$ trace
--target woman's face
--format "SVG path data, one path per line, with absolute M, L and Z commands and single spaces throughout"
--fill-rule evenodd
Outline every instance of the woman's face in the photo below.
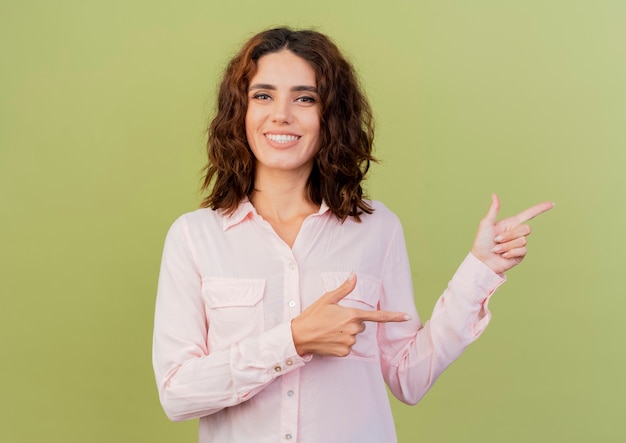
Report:
M 256 75 L 251 79 L 248 94 L 248 106 L 245 120 L 247 141 L 256 159 L 256 174 L 284 172 L 302 174 L 308 177 L 312 168 L 314 158 L 319 148 L 320 116 L 320 105 L 315 73 L 307 61 L 287 50 L 263 55 L 258 61 Z

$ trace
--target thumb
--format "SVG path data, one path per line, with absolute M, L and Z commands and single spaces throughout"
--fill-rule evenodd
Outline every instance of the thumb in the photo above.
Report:
M 356 285 L 356 275 L 353 271 L 341 286 L 327 293 L 325 298 L 327 302 L 332 304 L 336 304 L 353 291 Z
M 494 192 L 492 195 L 492 200 L 489 208 L 483 220 L 487 222 L 492 225 L 494 225 L 500 208 L 500 202 L 498 197 Z

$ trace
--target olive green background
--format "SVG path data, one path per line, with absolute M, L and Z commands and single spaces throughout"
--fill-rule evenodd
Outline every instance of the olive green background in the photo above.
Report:
M 212 114 L 217 81 L 228 59 L 251 34 L 273 25 L 313 27 L 332 36 L 356 65 L 377 116 L 377 154 L 384 162 L 374 167 L 367 185 L 371 197 L 385 201 L 403 220 L 412 263 L 418 308 L 425 320 L 453 272 L 469 249 L 477 223 L 488 207 L 491 191 L 501 195 L 503 215 L 510 215 L 544 199 L 558 202 L 555 210 L 533 221 L 530 255 L 492 300 L 493 321 L 484 335 L 444 375 L 416 408 L 393 402 L 400 442 L 625 442 L 624 411 L 626 360 L 624 353 L 624 174 L 626 129 L 626 2 L 597 0 L 463 1 L 239 1 L 1 0 L 0 9 L 0 442 L 196 442 L 196 422 L 171 424 L 160 409 L 151 367 L 151 333 L 154 299 L 163 238 L 171 222 L 180 214 L 198 207 L 205 124 Z

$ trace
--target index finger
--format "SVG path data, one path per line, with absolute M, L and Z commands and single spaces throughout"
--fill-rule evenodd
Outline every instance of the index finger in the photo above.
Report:
M 543 202 L 527 209 L 510 218 L 516 224 L 521 224 L 532 219 L 537 216 L 553 208 L 555 204 L 552 202 Z
M 411 319 L 408 314 L 401 312 L 384 311 L 378 310 L 373 311 L 359 310 L 357 309 L 358 314 L 358 318 L 362 321 L 371 321 L 379 323 L 394 322 L 403 322 Z

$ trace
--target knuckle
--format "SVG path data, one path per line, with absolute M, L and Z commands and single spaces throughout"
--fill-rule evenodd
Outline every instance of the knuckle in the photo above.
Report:
M 327 300 L 336 298 L 336 296 L 340 294 L 340 293 L 339 289 L 336 289 L 325 293 L 322 299 Z
M 358 321 L 359 317 L 359 313 L 356 309 L 350 308 L 349 307 L 347 312 L 349 321 L 354 322 L 354 321 Z

